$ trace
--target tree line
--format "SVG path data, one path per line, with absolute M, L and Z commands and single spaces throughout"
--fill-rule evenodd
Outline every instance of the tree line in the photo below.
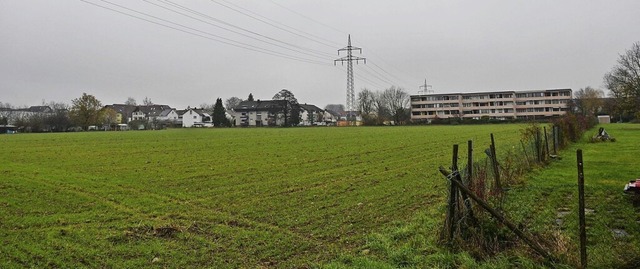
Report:
M 381 125 L 387 122 L 392 122 L 395 124 L 402 124 L 410 120 L 409 95 L 404 89 L 393 86 L 381 91 L 373 91 L 365 88 L 360 91 L 357 96 L 358 106 L 358 111 L 365 125 Z
M 640 122 L 640 42 L 635 42 L 632 47 L 620 55 L 615 66 L 603 76 L 604 86 L 608 91 L 610 98 L 606 98 L 606 94 L 603 90 L 589 86 L 580 89 L 575 92 L 573 101 L 570 105 L 570 110 L 590 119 L 594 119 L 596 115 L 605 114 L 612 116 L 612 120 L 624 122 L 631 121 L 636 122 Z
M 55 102 L 43 103 L 42 106 L 47 106 L 52 109 L 52 113 L 26 113 L 22 116 L 12 119 L 13 124 L 28 132 L 56 132 L 84 130 L 88 130 L 90 126 L 114 126 L 117 122 L 117 112 L 111 108 L 106 107 L 94 95 L 83 93 L 80 97 L 73 99 L 70 105 L 63 103 Z M 284 89 L 273 95 L 273 101 L 282 101 L 281 111 L 276 111 L 279 117 L 284 117 L 284 126 L 295 126 L 301 122 L 300 116 L 301 110 L 297 100 L 291 91 Z M 226 108 L 235 108 L 244 100 L 237 97 L 230 97 L 223 102 L 222 98 L 217 98 L 214 104 L 201 103 L 201 109 L 210 113 L 213 125 L 217 127 L 229 127 L 233 124 L 226 116 Z M 27 108 L 17 108 L 8 103 L 0 103 L 0 109 L 9 110 L 27 110 Z M 132 97 L 128 97 L 124 104 L 130 106 L 138 106 L 137 101 Z M 150 98 L 145 97 L 141 106 L 150 106 L 155 104 Z M 0 125 L 8 125 L 10 120 L 6 117 L 0 117 Z M 151 124 L 143 121 L 138 120 L 130 122 L 131 125 Z M 254 96 L 250 93 L 246 101 L 254 101 Z

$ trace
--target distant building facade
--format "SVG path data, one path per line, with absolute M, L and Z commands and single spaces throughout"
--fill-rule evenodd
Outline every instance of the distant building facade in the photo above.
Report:
M 117 104 L 113 104 L 111 105 L 107 105 L 103 108 L 108 109 L 113 109 L 116 113 L 116 124 L 125 124 L 132 120 L 132 115 L 133 111 L 138 107 L 135 105 Z
M 284 101 L 280 100 L 259 100 L 255 101 L 241 101 L 233 110 L 234 113 L 233 118 L 236 120 L 235 125 L 240 126 L 254 126 L 258 127 L 263 126 L 275 126 L 284 124 L 284 118 L 280 115 L 284 108 Z
M 572 99 L 572 89 L 550 89 L 548 90 L 516 91 L 504 91 L 473 93 L 424 94 L 411 96 L 411 121 L 429 121 L 436 119 L 456 118 L 477 119 L 485 118 L 502 120 L 513 119 L 539 119 L 557 117 L 565 114 L 569 110 L 568 105 Z
M 24 120 L 34 116 L 39 116 L 43 117 L 50 116 L 55 112 L 51 107 L 47 106 L 32 106 L 28 108 L 12 109 L 14 108 L 0 108 L 0 117 L 7 119 L 7 124 L 14 124 L 20 120 Z

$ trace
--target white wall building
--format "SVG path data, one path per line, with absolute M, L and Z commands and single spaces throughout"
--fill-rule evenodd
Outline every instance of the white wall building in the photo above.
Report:
M 182 115 L 182 126 L 187 128 L 192 127 L 213 127 L 212 119 L 211 115 L 205 112 L 201 109 L 188 108 Z
M 430 121 L 437 118 L 443 119 L 456 117 L 460 118 L 479 119 L 486 117 L 499 120 L 514 119 L 537 119 L 555 117 L 566 114 L 568 105 L 572 98 L 572 89 L 552 89 L 548 90 L 520 91 L 505 91 L 474 93 L 456 93 L 411 95 L 411 121 Z

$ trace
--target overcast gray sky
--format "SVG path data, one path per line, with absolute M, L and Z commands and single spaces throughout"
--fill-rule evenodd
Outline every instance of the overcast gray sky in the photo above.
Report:
M 140 103 L 145 96 L 160 104 L 167 104 L 180 109 L 234 96 L 245 99 L 250 92 L 258 99 L 269 99 L 282 88 L 292 91 L 301 103 L 312 103 L 322 107 L 330 103 L 345 103 L 346 66 L 334 66 L 333 60 L 338 58 L 337 50 L 347 45 L 347 35 L 351 34 L 353 45 L 361 48 L 367 63 L 355 65 L 355 91 L 365 88 L 379 90 L 395 84 L 416 95 L 425 78 L 437 93 L 560 88 L 602 87 L 602 76 L 614 66 L 619 55 L 640 40 L 640 1 L 549 1 L 456 1 L 296 0 L 200 0 L 196 1 L 166 0 L 1 0 L 0 8 L 0 102 L 16 105 L 37 105 L 44 101 L 69 102 L 84 92 L 94 95 L 105 104 L 122 103 L 131 96 Z

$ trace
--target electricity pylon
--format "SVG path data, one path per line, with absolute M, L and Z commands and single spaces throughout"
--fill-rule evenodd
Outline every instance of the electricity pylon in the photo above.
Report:
M 353 73 L 353 64 L 354 60 L 357 64 L 361 59 L 366 65 L 366 58 L 357 57 L 352 55 L 352 51 L 356 50 L 362 53 L 362 49 L 358 47 L 353 47 L 351 44 L 350 34 L 348 37 L 348 46 L 344 48 L 338 50 L 338 56 L 342 50 L 347 52 L 347 56 L 334 60 L 334 66 L 339 61 L 343 64 L 347 61 L 347 83 L 346 100 L 347 120 L 351 122 L 352 124 L 355 123 L 355 112 L 356 108 L 355 101 L 354 82 Z
M 419 93 L 429 94 L 430 92 L 432 93 L 435 91 L 429 89 L 432 88 L 432 85 L 428 85 L 427 82 L 426 78 L 423 86 L 422 84 L 419 88 L 424 90 L 420 90 Z

